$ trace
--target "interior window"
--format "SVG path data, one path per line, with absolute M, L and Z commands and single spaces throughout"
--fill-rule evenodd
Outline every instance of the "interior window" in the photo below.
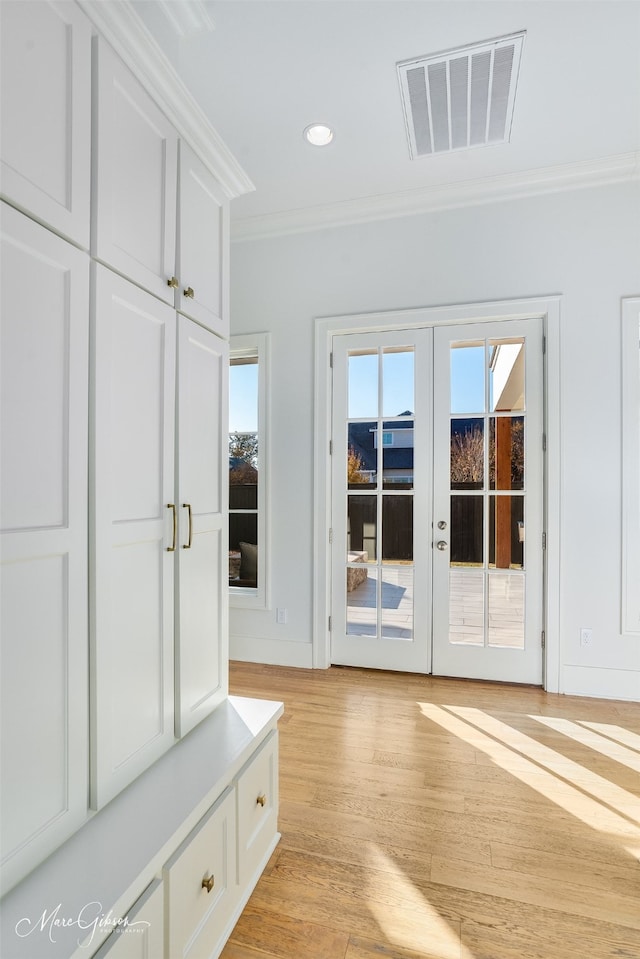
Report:
M 265 364 L 266 360 L 266 334 L 231 338 L 229 382 L 229 576 L 230 600 L 232 605 L 264 605 L 266 593 L 266 518 L 265 514 L 266 436 Z

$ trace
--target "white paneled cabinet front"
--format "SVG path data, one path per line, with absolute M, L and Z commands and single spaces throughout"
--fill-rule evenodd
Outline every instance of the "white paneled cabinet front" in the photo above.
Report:
M 104 944 L 91 959 L 161 959 L 164 954 L 164 892 L 161 880 L 155 879 L 127 913 L 122 924 L 116 927 Z
M 228 272 L 225 260 L 229 245 L 228 202 L 224 197 L 220 186 L 212 175 L 185 142 L 181 141 L 179 147 L 179 180 L 177 262 L 176 273 L 179 279 L 176 305 L 179 310 L 219 335 L 228 337 L 229 332 L 227 279 Z
M 176 544 L 177 509 L 174 495 L 175 373 L 176 316 L 173 309 L 100 265 L 95 265 L 93 329 L 92 586 L 92 806 L 100 808 L 174 743 L 173 639 L 174 635 L 174 551 Z
M 239 897 L 239 889 L 236 879 L 237 867 L 235 789 L 230 786 L 181 845 L 165 866 L 163 872 L 167 908 L 168 948 L 171 959 L 207 959 L 218 954 L 221 938 L 226 929 Z
M 57 232 L 71 239 L 84 249 L 89 249 L 90 219 L 91 80 L 91 25 L 75 4 L 67 2 L 4 0 L 0 5 L 1 48 L 0 115 L 0 170 L 2 196 Z
M 177 133 L 155 103 L 118 57 L 101 39 L 94 39 L 94 61 L 95 99 L 97 118 L 93 157 L 94 218 L 92 224 L 92 255 L 167 302 L 174 304 L 174 290 L 168 283 L 173 279 L 175 259 L 177 172 Z
M 183 736 L 225 698 L 228 692 L 227 605 L 224 593 L 226 586 L 224 558 L 228 556 L 226 515 L 227 473 L 221 452 L 226 444 L 221 425 L 227 421 L 228 365 L 228 344 L 181 315 L 178 330 L 178 392 L 177 477 L 179 524 L 178 577 L 176 631 L 176 735 Z
M 92 805 L 99 809 L 174 743 L 213 710 L 228 695 L 226 598 L 223 558 L 227 555 L 226 498 L 222 427 L 227 415 L 228 346 L 225 342 L 105 267 L 96 264 L 93 328 L 93 441 L 92 476 L 94 495 L 92 518 Z
M 2 553 L 1 580 L 1 654 L 2 662 L 0 779 L 2 783 L 2 889 L 9 888 L 82 824 L 86 816 L 87 768 L 87 416 L 89 256 L 4 203 L 0 203 L 1 227 L 1 354 L 2 358 L 0 544 Z

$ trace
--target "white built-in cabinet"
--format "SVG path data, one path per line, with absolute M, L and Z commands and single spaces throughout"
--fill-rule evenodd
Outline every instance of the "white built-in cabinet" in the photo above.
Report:
M 177 171 L 177 133 L 150 96 L 101 37 L 93 41 L 95 108 L 95 136 L 93 154 L 93 197 L 95 214 L 92 224 L 91 252 L 94 257 L 173 306 L 174 300 L 172 282 L 175 266 Z
M 91 739 L 92 805 L 98 809 L 174 743 L 174 520 L 177 527 L 175 492 L 175 399 L 176 315 L 174 309 L 99 264 L 94 264 L 94 298 L 91 331 L 92 398 L 91 515 Z
M 90 201 L 91 55 L 91 25 L 74 2 L 45 3 L 4 0 L 0 5 L 0 81 L 1 99 L 0 122 L 0 195 L 84 249 L 89 249 Z
M 188 126 L 207 162 L 178 134 L 175 104 L 187 96 L 176 78 L 174 94 L 159 48 L 149 56 L 149 39 L 128 4 L 76 3 L 69 0 L 4 0 L 0 5 L 2 40 L 0 227 L 2 241 L 1 602 L 2 681 L 0 954 L 17 959 L 88 957 L 127 959 L 218 956 L 278 839 L 277 723 L 282 705 L 228 697 L 227 580 L 228 197 L 243 191 L 243 174 L 194 107 Z M 104 23 L 121 50 L 136 32 L 136 48 L 163 89 L 137 79 L 100 34 Z M 136 925 L 139 933 L 116 931 L 107 923 L 83 939 L 77 916 L 87 904 Z M 52 936 L 22 934 L 60 901 L 62 910 Z
M 87 767 L 87 414 L 89 257 L 84 253 L 3 202 L 0 209 L 1 321 L 1 404 L 0 449 L 2 476 L 0 501 L 2 598 L 0 638 L 2 659 L 0 781 L 2 786 L 1 869 L 3 889 L 11 885 L 78 827 L 86 817 Z
M 186 142 L 178 140 L 178 135 L 151 98 L 106 43 L 98 38 L 94 39 L 94 70 L 98 108 L 93 159 L 95 216 L 93 221 L 91 250 L 94 257 L 222 337 L 228 337 L 228 265 L 226 260 L 229 241 L 228 206 L 219 183 Z
M 222 558 L 227 555 L 226 480 L 222 452 L 227 411 L 228 344 L 182 315 L 177 318 L 174 309 L 101 265 L 94 265 L 94 303 L 92 323 L 92 617 L 92 798 L 95 809 L 102 806 L 174 743 L 174 702 L 176 736 L 184 735 L 227 696 L 227 625 Z
M 178 318 L 177 391 L 177 461 L 176 484 L 177 536 L 175 556 L 177 580 L 175 646 L 176 736 L 184 736 L 228 695 L 228 637 L 227 604 L 228 528 L 227 521 L 228 483 L 226 423 L 228 416 L 228 344 L 181 314 Z
M 160 879 L 154 879 L 126 915 L 127 925 L 124 932 L 119 927 L 108 939 L 92 959 L 160 959 L 164 954 L 163 901 L 164 891 Z
M 229 336 L 228 308 L 228 265 L 226 261 L 229 247 L 228 205 L 224 203 L 220 185 L 185 141 L 179 143 L 179 193 L 176 274 L 179 281 L 176 290 L 176 308 L 220 336 Z

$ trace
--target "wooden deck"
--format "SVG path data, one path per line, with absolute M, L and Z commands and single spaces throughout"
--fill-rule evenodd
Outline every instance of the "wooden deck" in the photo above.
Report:
M 535 689 L 334 667 L 329 670 L 299 670 L 242 663 L 231 666 L 231 691 L 285 701 L 285 712 L 280 724 L 280 843 L 223 952 L 222 959 L 639 959 L 640 947 L 640 705 L 557 696 Z
M 515 648 L 524 648 L 524 573 L 517 571 L 504 572 L 492 570 L 489 577 L 488 645 Z M 484 645 L 484 621 L 483 570 L 453 567 L 450 571 L 450 642 L 471 645 Z M 382 633 L 386 638 L 413 639 L 413 566 L 387 567 L 382 566 Z M 376 607 L 377 571 L 376 566 L 367 566 L 368 576 L 363 583 L 347 593 L 347 634 L 352 635 L 376 635 L 377 625 Z

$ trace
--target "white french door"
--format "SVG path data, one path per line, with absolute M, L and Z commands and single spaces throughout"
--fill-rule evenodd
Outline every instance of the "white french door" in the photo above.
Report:
M 431 330 L 400 331 L 343 335 L 334 337 L 332 473 L 332 663 L 427 673 L 430 668 L 431 580 L 431 500 L 430 485 L 432 434 L 432 419 L 429 380 L 424 371 L 431 368 Z
M 543 371 L 542 321 L 531 319 L 434 329 L 434 516 L 433 591 L 438 600 L 433 607 L 433 670 L 435 674 L 526 683 L 542 682 L 543 576 Z
M 337 335 L 333 339 L 331 657 L 332 663 L 516 682 L 542 682 L 543 565 L 543 407 L 542 320 L 531 319 L 399 331 Z

